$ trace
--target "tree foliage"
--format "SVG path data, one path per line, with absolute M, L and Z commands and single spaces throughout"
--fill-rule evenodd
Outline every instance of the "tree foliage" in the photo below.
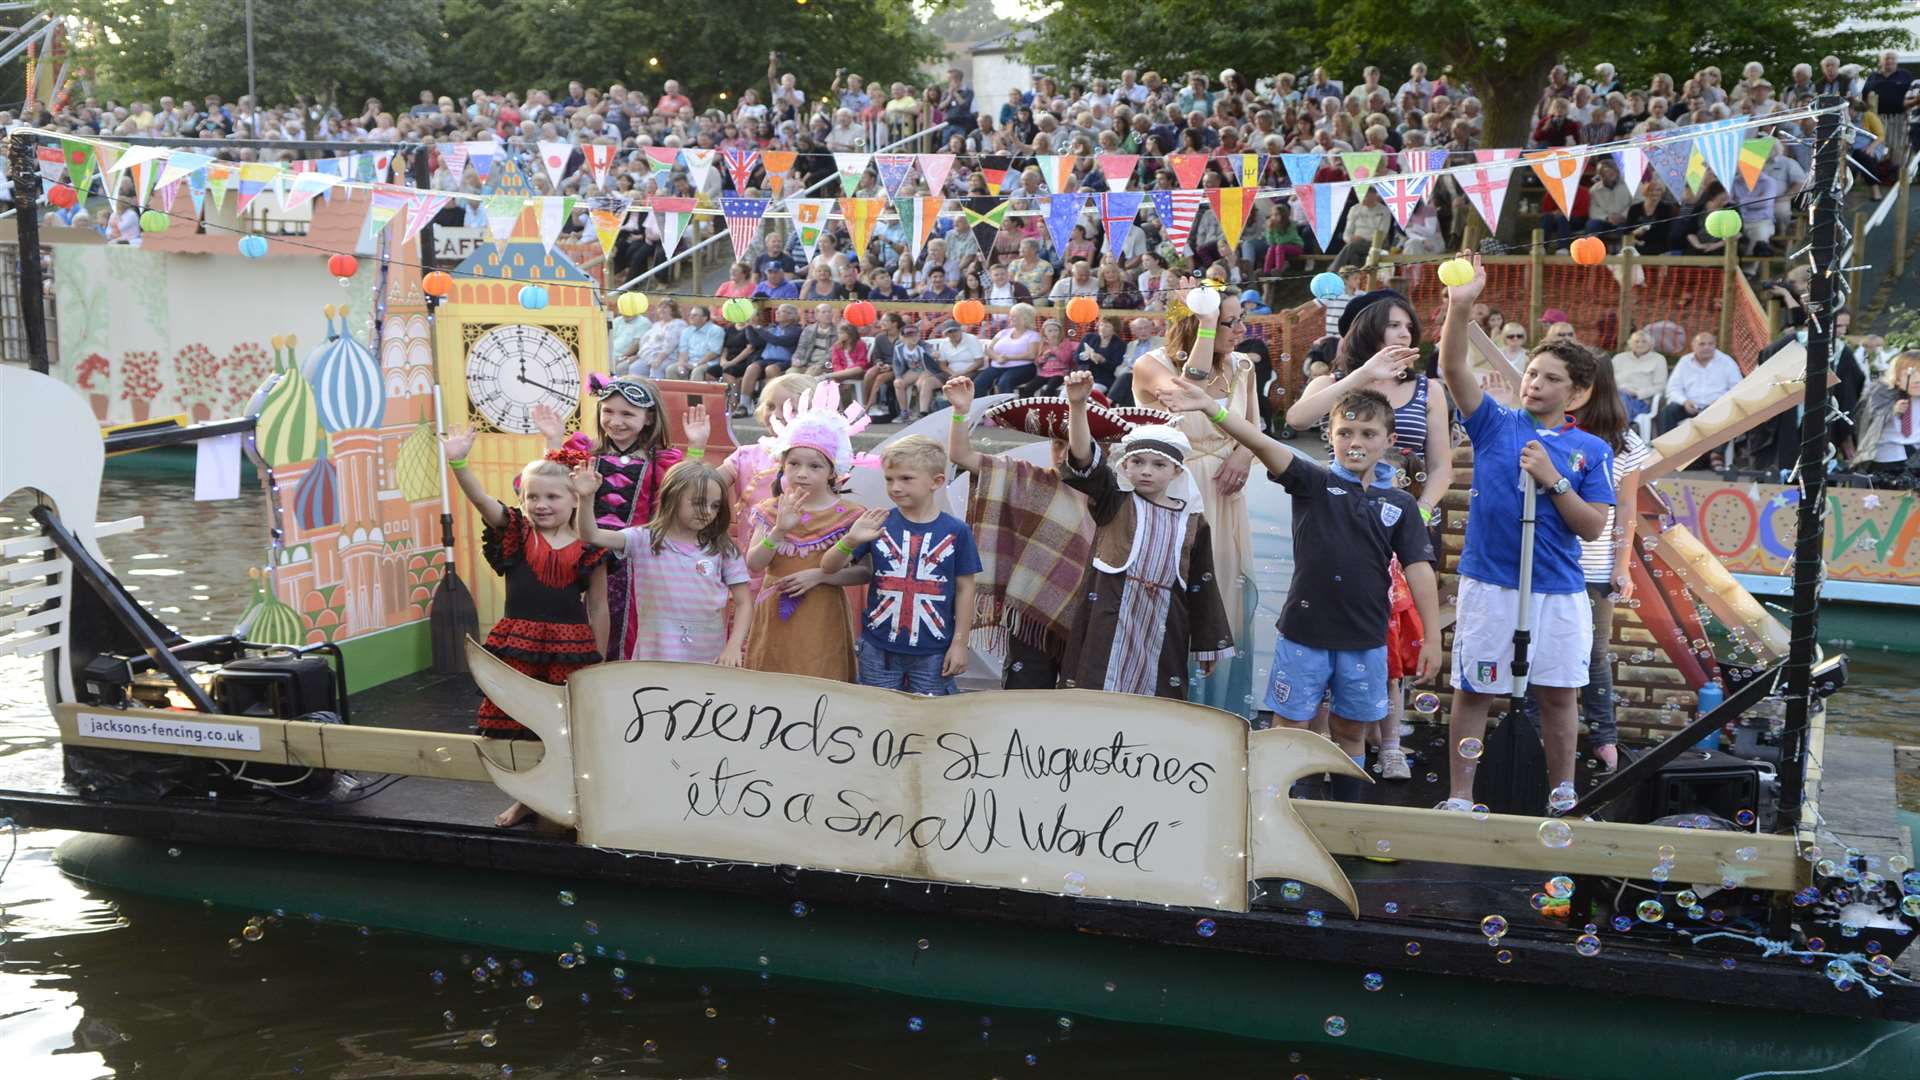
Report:
M 1116 77 L 1123 69 L 1152 70 L 1177 87 L 1188 70 L 1203 70 L 1215 75 L 1225 67 L 1237 68 L 1251 79 L 1273 72 L 1311 67 L 1319 55 L 1312 38 L 1300 30 L 1311 21 L 1315 0 L 1149 0 L 1117 4 L 1100 0 L 1067 0 L 1036 25 L 1036 32 L 1024 52 L 1028 62 L 1071 74 Z

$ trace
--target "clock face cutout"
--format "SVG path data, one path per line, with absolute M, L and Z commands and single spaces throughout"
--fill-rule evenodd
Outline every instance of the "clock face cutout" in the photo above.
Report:
M 466 358 L 468 399 L 476 419 L 498 431 L 520 434 L 538 434 L 531 412 L 536 405 L 546 405 L 564 418 L 575 414 L 581 397 L 580 365 L 576 350 L 550 328 L 522 324 L 505 324 L 488 327 L 469 343 Z

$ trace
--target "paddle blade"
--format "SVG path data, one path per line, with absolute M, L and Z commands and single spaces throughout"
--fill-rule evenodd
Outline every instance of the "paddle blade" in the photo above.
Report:
M 459 674 L 469 671 L 463 644 L 468 637 L 477 636 L 478 618 L 472 595 L 450 563 L 432 598 L 430 610 L 430 631 L 434 671 L 439 674 Z

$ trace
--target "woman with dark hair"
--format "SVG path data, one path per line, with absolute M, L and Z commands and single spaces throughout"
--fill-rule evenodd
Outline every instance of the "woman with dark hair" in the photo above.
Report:
M 987 299 L 987 291 L 982 278 L 982 272 L 978 263 L 971 262 L 963 269 L 959 294 L 960 299 L 978 300 L 984 303 Z
M 1713 212 L 1726 207 L 1729 201 L 1728 193 L 1717 180 L 1708 184 L 1694 204 L 1684 224 L 1676 223 L 1677 228 L 1686 229 L 1677 245 L 1676 253 L 1690 255 L 1715 255 L 1724 251 L 1729 241 L 1712 236 L 1707 230 L 1707 219 Z

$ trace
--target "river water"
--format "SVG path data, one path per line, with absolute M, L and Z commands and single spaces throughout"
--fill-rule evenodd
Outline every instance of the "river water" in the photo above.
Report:
M 167 902 L 83 886 L 60 875 L 51 858 L 66 833 L 7 829 L 0 838 L 0 1061 L 21 1080 L 90 1080 L 94 1078 L 727 1076 L 732 1077 L 1142 1077 L 1167 1075 L 1439 1078 L 1494 1076 L 1369 1055 L 1357 1044 L 1344 1053 L 1023 1010 L 997 1010 L 733 973 L 636 969 L 628 980 L 631 996 L 548 991 L 537 1010 L 523 993 L 475 986 L 460 977 L 487 951 L 399 934 Z M 102 542 L 122 579 L 160 616 L 190 634 L 230 629 L 245 601 L 245 569 L 263 553 L 265 499 L 254 489 L 227 503 L 194 504 L 188 478 L 116 472 L 102 498 L 102 520 L 144 515 L 144 530 Z M 1837 730 L 1920 743 L 1920 692 L 1894 657 L 1858 657 L 1854 683 L 1832 717 Z M 0 658 L 0 756 L 31 754 L 58 767 L 37 661 Z M 1258 526 L 1264 608 L 1276 607 L 1284 587 L 1285 538 L 1269 522 Z M 0 537 L 32 532 L 24 500 L 0 503 Z M 500 963 L 552 968 L 551 957 L 490 951 Z M 251 916 L 264 919 L 261 940 L 237 949 Z M 429 977 L 437 970 L 455 976 L 439 987 Z

